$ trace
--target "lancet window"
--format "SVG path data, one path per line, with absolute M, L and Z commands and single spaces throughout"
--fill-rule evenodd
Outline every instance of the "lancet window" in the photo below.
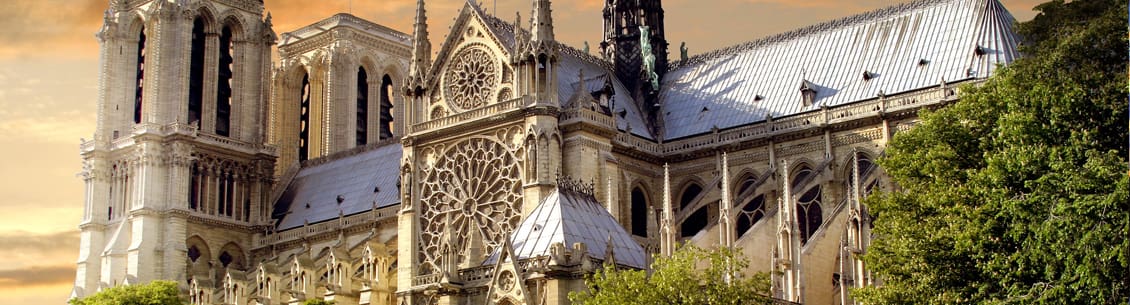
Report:
M 693 236 L 706 227 L 709 220 L 707 207 L 703 206 L 694 212 L 682 223 L 681 228 L 682 237 L 689 237 Z M 680 201 L 680 205 L 681 209 L 688 209 L 694 201 L 702 192 L 703 188 L 697 184 L 693 183 L 684 188 Z
M 633 235 L 644 237 L 648 237 L 648 209 L 649 205 L 644 192 L 641 188 L 637 187 L 632 190 L 631 197 L 631 205 L 630 209 L 631 215 L 631 231 Z
M 364 67 L 360 67 L 357 74 L 356 122 L 356 146 L 363 146 L 367 144 L 368 140 L 368 120 L 369 94 L 368 75 Z
M 133 110 L 133 119 L 134 123 L 140 123 L 142 119 L 143 95 L 145 72 L 146 42 L 147 38 L 145 34 L 145 30 L 143 26 L 139 33 L 136 50 L 137 52 L 136 67 L 135 90 L 135 98 Z
M 225 25 L 221 31 L 219 42 L 219 57 L 217 83 L 216 116 L 215 129 L 216 135 L 226 136 L 230 136 L 230 123 L 232 104 L 232 90 L 233 68 L 234 59 L 233 56 L 233 35 L 231 27 Z
M 299 92 L 300 109 L 299 110 L 299 126 L 298 161 L 304 161 L 309 158 L 310 140 L 310 113 L 311 87 L 308 73 L 302 76 L 301 86 Z
M 823 219 L 821 203 L 822 203 L 822 188 L 820 184 L 813 181 L 817 174 L 810 168 L 805 166 L 797 170 L 795 175 L 791 182 L 792 188 L 794 194 L 801 194 L 796 200 L 796 218 L 802 244 L 806 243 L 821 224 Z
M 735 232 L 735 236 L 741 236 L 760 220 L 765 216 L 766 207 L 765 206 L 765 196 L 762 194 L 756 194 L 757 184 L 757 177 L 752 175 L 748 175 L 743 178 L 736 194 L 734 200 L 741 209 L 736 220 Z
M 380 116 L 379 125 L 380 139 L 384 140 L 392 137 L 393 135 L 394 117 L 392 116 L 393 100 L 393 93 L 395 92 L 393 85 L 392 78 L 387 74 L 383 76 L 380 88 Z
M 190 56 L 190 71 L 188 99 L 188 115 L 187 122 L 199 128 L 203 110 L 202 110 L 204 90 L 204 66 L 206 42 L 206 38 L 204 21 L 202 17 L 196 17 L 193 22 Z

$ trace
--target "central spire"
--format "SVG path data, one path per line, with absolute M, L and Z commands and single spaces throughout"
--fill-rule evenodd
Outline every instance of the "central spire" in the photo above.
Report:
M 533 7 L 533 18 L 531 23 L 532 41 L 555 41 L 554 35 L 551 4 L 549 0 L 534 0 Z

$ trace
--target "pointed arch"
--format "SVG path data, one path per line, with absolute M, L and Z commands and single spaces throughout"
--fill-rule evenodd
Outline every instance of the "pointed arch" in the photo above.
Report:
M 795 166 L 795 170 L 791 171 L 792 175 L 789 180 L 791 191 L 795 196 L 796 219 L 799 236 L 802 244 L 806 244 L 809 239 L 822 223 L 823 219 L 823 213 L 822 200 L 823 202 L 822 186 L 814 181 L 818 173 L 813 170 L 807 163 L 800 163 Z
M 762 219 L 767 213 L 766 196 L 757 190 L 762 186 L 757 184 L 760 176 L 754 170 L 744 170 L 735 181 L 736 185 L 731 189 L 735 190 L 733 201 L 738 210 L 735 225 L 735 236 L 740 237 Z
M 703 229 L 705 229 L 709 222 L 708 206 L 703 206 L 693 212 L 680 224 L 681 236 L 685 238 L 693 236 Z M 679 194 L 679 206 L 680 210 L 690 207 L 696 198 L 707 191 L 697 179 L 694 179 L 685 183 Z
M 229 242 L 223 246 L 217 256 L 217 260 L 220 262 L 221 266 L 237 270 L 243 270 L 247 268 L 246 255 L 242 248 L 233 242 Z
M 212 252 L 206 241 L 197 234 L 186 239 L 186 245 L 188 260 L 189 264 L 200 262 L 206 263 L 212 260 Z
M 630 216 L 631 222 L 630 226 L 632 234 L 641 237 L 648 237 L 648 219 L 651 202 L 648 197 L 648 192 L 642 184 L 638 183 L 632 187 L 630 197 Z

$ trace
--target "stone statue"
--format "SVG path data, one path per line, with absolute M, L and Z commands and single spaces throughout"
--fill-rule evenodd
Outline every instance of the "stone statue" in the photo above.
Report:
M 649 26 L 640 26 L 641 53 L 643 60 L 643 66 L 646 79 L 649 80 L 653 90 L 658 90 L 659 86 L 658 81 L 659 81 L 658 76 L 655 70 L 656 58 L 652 51 L 652 47 L 650 44 Z
M 590 52 L 590 46 L 588 42 L 586 41 L 584 41 L 584 46 L 583 50 L 585 54 L 589 54 Z
M 685 42 L 682 42 L 680 46 L 680 57 L 681 61 L 686 61 L 688 58 L 688 50 Z

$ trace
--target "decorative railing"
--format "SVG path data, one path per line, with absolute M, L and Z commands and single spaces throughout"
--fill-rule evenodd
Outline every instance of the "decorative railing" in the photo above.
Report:
M 564 125 L 583 122 L 612 129 L 615 130 L 616 124 L 614 117 L 588 109 L 582 108 L 564 110 L 559 117 L 560 125 Z
M 254 247 L 258 248 L 274 244 L 302 239 L 310 236 L 335 232 L 348 228 L 359 226 L 370 226 L 375 222 L 391 218 L 396 217 L 400 206 L 398 205 L 392 205 L 365 212 L 313 224 L 305 225 L 284 231 L 268 234 L 260 237 L 255 240 Z
M 412 279 L 413 286 L 423 286 L 438 283 L 441 278 L 441 274 L 438 273 L 434 274 L 417 276 Z
M 198 129 L 192 125 L 180 123 L 165 124 L 143 123 L 133 125 L 129 134 L 119 135 L 116 138 L 110 139 L 108 149 L 113 150 L 121 149 L 136 144 L 136 140 L 134 136 L 147 134 L 161 136 L 181 135 L 191 137 L 202 143 L 222 146 L 251 153 L 258 152 L 264 152 L 270 154 L 277 154 L 277 148 L 271 145 L 257 144 L 241 141 L 230 138 L 207 133 L 200 133 Z M 99 145 L 98 143 L 108 143 L 97 139 L 92 140 L 85 140 L 80 143 L 80 150 L 84 152 L 96 149 Z
M 412 132 L 419 132 L 438 129 L 450 126 L 458 123 L 487 117 L 521 108 L 527 102 L 524 97 L 515 99 L 490 105 L 460 113 L 420 123 L 412 126 Z

